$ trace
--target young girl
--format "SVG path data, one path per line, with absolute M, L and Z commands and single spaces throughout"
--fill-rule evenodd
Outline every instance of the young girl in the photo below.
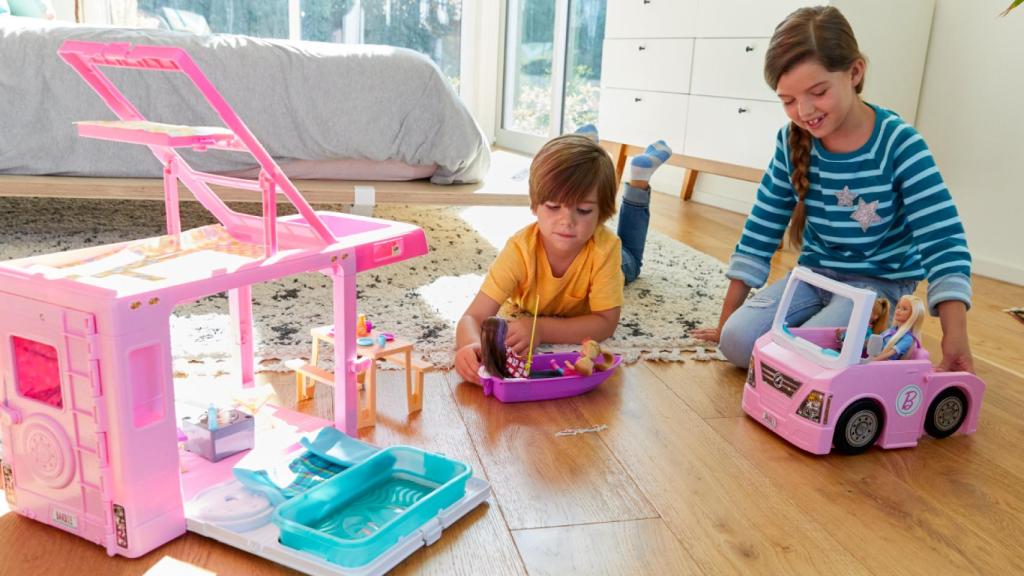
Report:
M 543 343 L 578 343 L 589 337 L 600 341 L 611 336 L 618 324 L 625 282 L 633 281 L 640 272 L 649 220 L 649 176 L 672 154 L 665 142 L 656 142 L 631 161 L 628 180 L 624 187 L 617 235 L 603 225 L 615 212 L 615 171 L 610 156 L 599 146 L 595 127 L 587 125 L 576 133 L 559 136 L 545 144 L 531 162 L 529 181 L 531 209 L 538 220 L 513 235 L 489 269 L 481 289 L 457 324 L 455 366 L 461 378 L 477 384 L 481 357 L 481 326 L 487 318 L 495 315 L 506 300 L 538 317 L 534 335 L 532 316 L 508 322 L 504 337 L 507 348 L 525 358 L 531 341 L 536 345 Z
M 907 295 L 902 297 L 896 307 L 892 326 L 881 333 L 883 345 L 882 351 L 872 360 L 897 360 L 905 358 L 910 350 L 920 342 L 920 333 L 924 318 L 924 304 L 917 296 Z
M 694 331 L 693 336 L 719 342 L 720 350 L 736 366 L 747 367 L 754 341 L 769 329 L 787 280 L 776 282 L 746 302 L 750 289 L 762 286 L 768 277 L 771 258 L 789 224 L 791 243 L 801 247 L 799 264 L 847 284 L 867 288 L 894 302 L 915 290 L 917 281 L 927 277 L 930 312 L 940 317 L 943 331 L 941 369 L 974 371 L 966 327 L 966 313 L 971 301 L 971 259 L 956 208 L 922 137 L 895 113 L 863 101 L 859 96 L 865 81 L 866 63 L 847 20 L 834 6 L 797 9 L 776 28 L 765 58 L 765 77 L 780 99 L 791 122 L 779 131 L 775 153 L 758 189 L 757 198 L 726 274 L 731 279 L 717 327 Z M 851 302 L 805 285 L 795 294 L 786 320 L 793 326 L 839 326 L 848 323 Z

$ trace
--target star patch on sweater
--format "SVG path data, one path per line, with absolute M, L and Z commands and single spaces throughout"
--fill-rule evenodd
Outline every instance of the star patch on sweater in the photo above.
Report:
M 852 207 L 854 201 L 859 194 L 854 193 L 849 190 L 848 186 L 844 186 L 842 190 L 836 193 L 837 205 L 840 207 Z
M 860 223 L 863 232 L 866 232 L 870 226 L 881 222 L 881 218 L 876 214 L 879 203 L 877 200 L 867 203 L 861 198 L 857 207 L 851 215 L 851 219 L 855 220 Z

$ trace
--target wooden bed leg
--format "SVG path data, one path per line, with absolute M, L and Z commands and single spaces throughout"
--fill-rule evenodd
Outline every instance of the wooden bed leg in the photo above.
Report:
M 627 146 L 624 144 L 612 143 L 613 151 L 611 154 L 615 167 L 616 184 L 618 186 L 621 182 L 623 175 L 627 157 L 626 150 Z
M 700 173 L 696 170 L 691 168 L 687 168 L 684 175 L 683 182 L 680 195 L 685 202 L 691 199 L 695 185 L 697 176 Z

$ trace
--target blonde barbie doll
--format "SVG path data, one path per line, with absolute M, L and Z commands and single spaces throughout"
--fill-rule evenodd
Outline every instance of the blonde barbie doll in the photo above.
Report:
M 925 306 L 921 299 L 912 295 L 904 295 L 899 301 L 894 312 L 893 325 L 881 334 L 884 346 L 881 352 L 874 360 L 902 359 L 906 357 L 911 348 L 919 344 L 920 332 L 925 317 Z

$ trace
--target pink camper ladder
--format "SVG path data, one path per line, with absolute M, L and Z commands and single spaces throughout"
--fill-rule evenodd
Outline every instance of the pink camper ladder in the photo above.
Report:
M 260 231 L 268 258 L 277 252 L 278 234 L 285 234 L 299 244 L 314 246 L 318 243 L 325 245 L 335 242 L 333 235 L 272 158 L 185 51 L 177 47 L 154 46 L 132 46 L 126 43 L 100 44 L 69 40 L 59 48 L 58 54 L 83 77 L 121 121 L 79 123 L 79 136 L 146 145 L 164 167 L 164 184 L 168 235 L 179 234 L 177 182 L 181 181 L 233 236 L 255 238 L 254 232 Z M 148 122 L 107 77 L 100 67 L 112 67 L 173 72 L 181 72 L 187 76 L 221 118 L 226 127 L 192 127 Z M 183 147 L 199 150 L 216 149 L 250 153 L 261 166 L 258 182 L 195 171 L 174 149 Z M 229 209 L 208 184 L 262 192 L 263 219 L 238 213 Z M 276 193 L 281 191 L 305 219 L 306 225 L 279 223 L 276 214 Z

